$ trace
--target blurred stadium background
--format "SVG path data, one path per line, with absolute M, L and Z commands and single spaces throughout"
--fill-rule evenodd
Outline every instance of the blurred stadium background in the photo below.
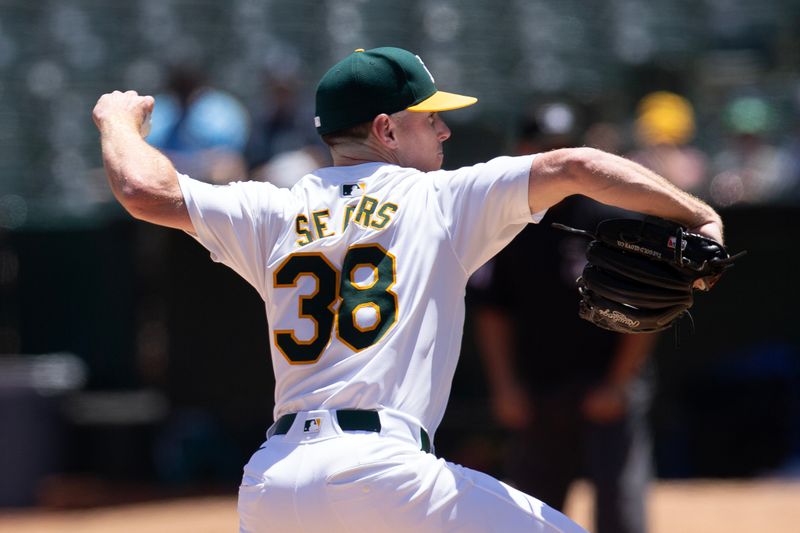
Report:
M 592 124 L 612 124 L 622 150 L 634 149 L 639 99 L 655 90 L 679 93 L 693 105 L 692 144 L 709 158 L 706 187 L 699 191 L 724 212 L 731 248 L 751 252 L 710 298 L 698 297 L 695 334 L 677 343 L 665 334 L 658 348 L 659 386 L 652 417 L 656 445 L 654 459 L 659 479 L 800 479 L 800 336 L 793 305 L 800 295 L 793 276 L 800 270 L 800 254 L 795 248 L 800 202 L 800 6 L 799 0 L 609 0 L 600 2 L 529 0 L 130 0 L 124 3 L 95 0 L 0 0 L 0 482 L 0 507 L 79 508 L 164 497 L 235 493 L 240 469 L 271 422 L 272 383 L 262 306 L 256 293 L 184 235 L 134 222 L 113 202 L 103 176 L 91 110 L 100 94 L 119 88 L 160 95 L 170 90 L 178 66 L 200 72 L 241 118 L 227 148 L 243 151 L 261 113 L 282 90 L 295 96 L 298 116 L 310 115 L 314 84 L 327 67 L 354 49 L 391 44 L 412 49 L 425 59 L 440 87 L 478 96 L 481 104 L 447 117 L 454 133 L 445 159 L 448 169 L 482 160 L 507 150 L 520 116 L 562 103 L 583 132 Z M 486 404 L 485 384 L 468 325 L 452 399 L 438 436 L 437 449 L 448 458 L 490 472 L 498 467 L 502 450 Z M 758 139 L 781 167 L 767 193 L 748 196 L 747 178 L 716 167 L 736 134 Z

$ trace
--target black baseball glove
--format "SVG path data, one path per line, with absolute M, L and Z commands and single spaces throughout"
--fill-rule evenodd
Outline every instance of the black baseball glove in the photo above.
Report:
M 694 289 L 708 291 L 745 251 L 731 257 L 723 245 L 705 236 L 689 233 L 679 224 L 655 217 L 647 217 L 643 220 L 633 219 L 609 219 L 599 223 L 594 234 L 557 224 L 552 226 L 593 238 L 586 251 L 587 264 L 577 282 L 580 297 L 579 316 L 602 328 L 622 333 L 644 333 L 665 330 L 687 314 L 693 303 Z

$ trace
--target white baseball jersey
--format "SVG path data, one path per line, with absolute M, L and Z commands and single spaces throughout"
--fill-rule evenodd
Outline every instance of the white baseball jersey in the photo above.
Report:
M 529 222 L 539 220 L 544 213 L 531 217 L 528 201 L 528 177 L 533 156 L 497 158 L 485 163 L 452 171 L 423 172 L 378 162 L 352 166 L 324 168 L 303 177 L 290 191 L 259 182 L 244 182 L 215 187 L 180 175 L 180 185 L 199 241 L 210 251 L 213 259 L 229 266 L 253 285 L 265 301 L 276 381 L 274 417 L 299 411 L 344 408 L 369 409 L 391 408 L 415 418 L 432 435 L 443 417 L 461 345 L 465 286 L 470 275 L 509 242 Z
M 528 204 L 528 178 L 533 156 L 513 158 L 505 157 L 455 171 L 422 172 L 381 163 L 322 169 L 304 177 L 290 190 L 253 182 L 214 187 L 181 175 L 180 184 L 199 241 L 219 260 L 237 271 L 259 291 L 266 304 L 276 384 L 275 418 L 282 420 L 245 466 L 238 501 L 241 533 L 326 531 L 332 533 L 372 532 L 473 533 L 528 531 L 543 533 L 586 533 L 578 525 L 541 502 L 485 474 L 443 460 L 428 452 L 424 433 L 433 434 L 445 409 L 461 345 L 466 281 L 471 273 L 509 242 L 526 224 L 544 215 L 531 216 Z M 342 408 L 378 411 L 379 427 L 342 429 Z

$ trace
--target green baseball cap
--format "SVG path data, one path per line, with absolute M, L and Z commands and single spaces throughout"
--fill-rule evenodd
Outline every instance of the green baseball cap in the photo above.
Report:
M 382 47 L 368 50 L 359 49 L 332 67 L 322 78 L 317 88 L 315 125 L 320 135 L 325 135 L 369 121 L 381 113 L 391 114 L 403 110 L 418 112 L 434 112 L 452 110 L 468 106 L 478 102 L 476 98 L 437 90 L 433 77 L 419 56 L 403 49 L 392 47 Z

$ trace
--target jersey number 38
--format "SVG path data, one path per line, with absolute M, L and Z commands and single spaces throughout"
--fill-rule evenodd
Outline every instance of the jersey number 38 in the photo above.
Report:
M 351 246 L 345 255 L 340 273 L 322 253 L 296 253 L 286 259 L 274 273 L 274 287 L 279 288 L 296 288 L 299 278 L 306 276 L 314 278 L 316 287 L 313 293 L 299 297 L 299 317 L 313 320 L 314 334 L 310 340 L 299 340 L 293 330 L 274 330 L 275 344 L 291 364 L 308 364 L 317 362 L 335 333 L 338 339 L 354 351 L 360 351 L 378 342 L 396 321 L 397 309 L 397 296 L 391 289 L 395 282 L 395 257 L 377 244 Z M 359 324 L 356 313 L 364 307 L 372 307 L 374 319 L 368 326 Z M 365 268 L 372 270 L 368 280 L 356 281 L 356 272 Z M 335 305 L 340 298 L 342 302 L 336 310 Z

